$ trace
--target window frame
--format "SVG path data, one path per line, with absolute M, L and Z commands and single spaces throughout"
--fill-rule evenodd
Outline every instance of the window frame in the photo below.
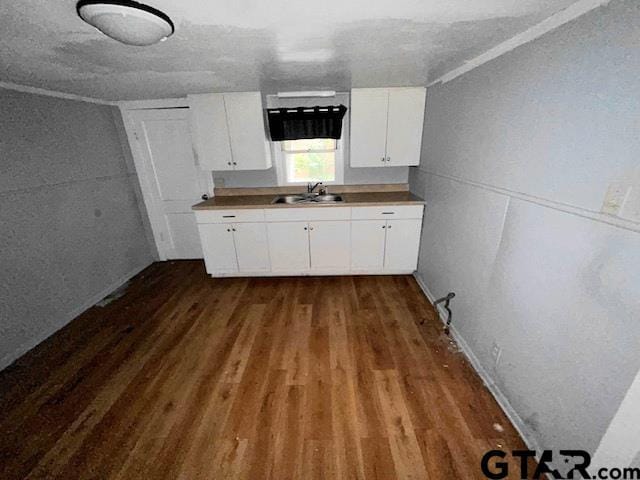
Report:
M 287 178 L 287 169 L 286 160 L 287 154 L 296 153 L 307 153 L 309 150 L 284 151 L 284 141 L 272 142 L 275 161 L 277 178 L 279 186 L 303 186 L 310 182 L 289 182 Z M 321 181 L 325 185 L 342 185 L 344 182 L 344 141 L 337 138 L 335 150 L 311 150 L 314 152 L 329 152 L 333 151 L 335 154 L 335 179 L 332 181 Z M 344 129 L 343 134 L 344 137 Z

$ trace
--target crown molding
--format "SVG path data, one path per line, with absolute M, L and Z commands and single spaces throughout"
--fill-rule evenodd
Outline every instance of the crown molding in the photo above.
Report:
M 89 97 L 82 96 L 68 93 L 50 90 L 7 82 L 0 81 L 0 88 L 33 94 L 72 100 L 104 105 L 117 105 L 117 103 L 110 101 Z
M 533 41 L 547 33 L 595 9 L 608 4 L 612 0 L 580 0 L 575 3 L 551 16 L 517 35 L 501 43 L 478 56 L 466 62 L 461 66 L 443 75 L 426 86 L 430 87 L 440 83 L 446 83 L 490 61 L 511 51 L 520 46 Z

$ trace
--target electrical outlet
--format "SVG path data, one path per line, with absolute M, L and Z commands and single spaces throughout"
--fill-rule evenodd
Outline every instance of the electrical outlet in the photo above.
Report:
M 631 189 L 630 185 L 620 182 L 616 182 L 609 185 L 600 212 L 611 215 L 618 215 L 623 206 L 628 195 Z
M 492 344 L 491 355 L 494 361 L 494 366 L 497 366 L 499 362 L 501 356 L 502 350 L 500 346 L 495 342 Z

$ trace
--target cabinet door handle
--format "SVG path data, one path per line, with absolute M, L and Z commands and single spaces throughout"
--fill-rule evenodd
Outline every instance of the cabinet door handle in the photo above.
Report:
M 313 227 L 309 227 L 309 230 L 314 230 L 314 228 Z
M 236 165 L 238 164 L 235 162 L 233 162 L 234 167 Z
M 234 228 L 232 228 L 232 231 L 234 232 L 237 230 Z
M 390 215 L 395 214 L 395 212 L 382 212 L 383 215 Z
M 382 228 L 383 229 L 385 229 L 387 227 L 383 225 Z
M 309 229 L 306 227 L 304 227 L 305 232 L 307 230 Z
M 231 229 L 227 229 L 227 232 L 231 232 Z
M 388 225 L 388 229 L 391 229 L 393 227 L 390 225 Z
M 386 161 L 389 162 L 391 161 L 391 158 L 389 157 L 387 157 Z
M 386 161 L 385 157 L 382 157 L 381 161 L 384 162 Z
M 231 162 L 227 162 L 227 163 L 230 167 L 232 164 Z
M 235 218 L 235 215 L 223 215 L 223 218 Z

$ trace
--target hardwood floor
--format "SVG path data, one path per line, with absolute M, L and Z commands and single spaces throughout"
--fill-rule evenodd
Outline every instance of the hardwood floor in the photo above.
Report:
M 508 451 L 525 445 L 474 372 L 441 332 L 442 326 L 411 276 L 209 279 L 201 262 L 155 263 L 132 281 L 125 295 L 106 306 L 91 309 L 0 374 L 0 470 L 4 479 L 40 478 L 53 479 L 316 479 L 464 479 L 485 478 L 479 469 L 483 452 L 495 447 Z M 504 432 L 496 432 L 494 424 L 502 425 Z

